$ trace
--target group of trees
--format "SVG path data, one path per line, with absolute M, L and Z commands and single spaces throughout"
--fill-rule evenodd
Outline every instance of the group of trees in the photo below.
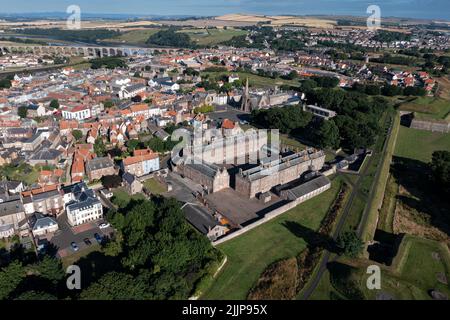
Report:
M 11 81 L 13 80 L 13 76 L 8 76 L 8 77 L 0 79 L 0 89 L 7 88 L 5 89 L 9 89 L 11 86 Z
M 65 277 L 65 273 L 62 267 L 61 262 L 51 255 L 41 255 L 37 258 L 33 252 L 27 252 L 19 245 L 15 244 L 8 253 L 2 255 L 3 259 L 0 259 L 0 300 L 12 299 L 19 300 L 56 300 L 61 291 L 61 283 Z
M 177 28 L 171 27 L 171 28 L 159 31 L 150 36 L 146 43 L 152 45 L 167 47 L 171 47 L 190 48 L 194 46 L 189 35 L 185 33 L 179 32 Z
M 127 65 L 123 59 L 118 57 L 105 57 L 103 58 L 98 58 L 90 60 L 92 70 L 93 69 L 105 68 L 110 69 L 121 68 L 125 68 L 128 66 Z
M 376 58 L 372 58 L 371 57 L 370 62 L 382 63 L 387 64 L 395 64 L 400 65 L 413 66 L 417 65 L 417 59 L 412 57 L 399 55 L 392 55 L 388 53 L 385 53 L 382 57 Z
M 136 201 L 132 200 L 122 209 L 117 212 L 112 212 L 108 215 L 108 219 L 118 232 L 118 253 L 117 257 L 120 262 L 121 269 L 107 273 L 82 292 L 80 298 L 87 299 L 186 299 L 192 292 L 196 283 L 202 278 L 210 265 L 216 264 L 221 255 L 212 247 L 207 239 L 195 231 L 187 224 L 179 204 L 175 199 L 160 199 Z
M 310 91 L 306 94 L 309 103 L 315 103 L 320 106 L 336 111 L 338 115 L 329 121 L 333 121 L 338 127 L 341 140 L 340 145 L 349 149 L 371 146 L 374 142 L 381 129 L 379 121 L 383 112 L 390 106 L 389 101 L 382 97 L 377 96 L 373 97 L 358 92 L 341 90 L 339 89 L 321 88 L 316 90 Z
M 362 147 L 370 147 L 374 142 L 381 129 L 380 119 L 382 114 L 390 105 L 385 98 L 378 96 L 370 97 L 363 93 L 335 88 L 316 88 L 306 92 L 308 104 L 313 104 L 336 111 L 339 115 L 326 121 L 312 117 L 311 113 L 302 111 L 301 106 L 287 106 L 280 108 L 273 108 L 266 110 L 253 110 L 251 118 L 253 123 L 266 128 L 279 129 L 281 133 L 296 135 L 300 136 L 321 148 L 329 147 L 334 148 L 343 147 L 350 150 Z
M 28 28 L 26 29 L 18 30 L 18 33 L 30 35 L 47 36 L 56 39 L 71 41 L 83 42 L 92 43 L 96 43 L 100 40 L 113 38 L 119 36 L 121 33 L 118 31 L 106 29 L 91 29 L 73 30 L 54 28 L 47 29 L 43 28 Z
M 398 86 L 390 85 L 379 86 L 375 84 L 369 84 L 355 83 L 353 86 L 353 90 L 362 93 L 372 96 L 383 95 L 389 97 L 400 95 L 411 96 L 425 96 L 427 92 L 424 88 L 415 86 L 411 87 L 407 87 L 403 88 Z
M 108 218 L 117 231 L 116 236 L 105 243 L 100 252 L 92 253 L 78 262 L 82 272 L 82 291 L 69 291 L 65 285 L 66 275 L 59 260 L 54 257 L 55 250 L 48 250 L 48 254 L 37 256 L 33 252 L 27 252 L 19 245 L 12 248 L 11 252 L 3 253 L 0 257 L 0 300 L 9 299 L 27 300 L 32 299 L 103 299 L 107 300 L 118 299 L 187 299 L 195 289 L 217 266 L 221 257 L 220 252 L 214 249 L 206 238 L 194 230 L 186 221 L 179 203 L 174 199 L 157 198 L 150 200 L 129 200 L 120 210 L 108 213 Z
M 403 41 L 407 41 L 411 40 L 411 34 L 405 33 L 397 32 L 382 30 L 378 30 L 376 34 L 370 39 L 375 41 L 382 42 L 386 42 Z
M 267 109 L 253 110 L 251 116 L 252 122 L 253 122 L 265 128 L 275 129 L 279 129 L 281 133 L 289 134 L 299 130 L 307 126 L 310 122 L 312 118 L 312 114 L 307 112 L 302 111 L 299 106 L 287 106 L 280 108 L 273 108 Z

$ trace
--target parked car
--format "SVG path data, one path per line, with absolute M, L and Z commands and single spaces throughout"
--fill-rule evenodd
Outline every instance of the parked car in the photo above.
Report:
M 83 240 L 86 245 L 88 246 L 92 245 L 92 241 L 91 243 L 90 239 L 86 238 Z
M 74 251 L 78 251 L 79 249 L 79 248 L 75 242 L 73 242 L 72 241 L 71 246 Z
M 95 232 L 94 237 L 99 244 L 101 244 L 103 240 L 103 236 L 102 238 L 97 232 L 96 234 Z
M 110 227 L 110 224 L 108 223 L 101 223 L 100 225 L 99 223 L 99 228 L 102 229 L 104 229 Z

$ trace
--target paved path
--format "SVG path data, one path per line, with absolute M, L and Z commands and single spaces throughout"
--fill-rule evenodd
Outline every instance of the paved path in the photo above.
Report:
M 368 168 L 370 167 L 374 157 L 372 155 L 355 183 L 348 201 L 345 206 L 334 233 L 332 238 L 336 241 L 343 228 L 346 220 L 348 216 L 354 200 L 359 191 L 360 185 L 367 173 Z M 301 298 L 306 301 L 312 294 L 320 282 L 323 275 L 327 269 L 327 265 L 330 261 L 331 253 L 326 250 L 319 266 L 319 270 L 316 275 L 308 284 L 308 286 Z M 384 147 L 382 153 L 383 157 L 379 161 L 381 162 L 384 158 L 389 138 L 392 132 L 393 122 L 391 117 L 391 123 L 384 142 Z M 362 226 L 367 222 L 369 210 L 365 210 L 361 219 L 360 225 L 358 229 L 358 235 L 360 236 L 363 230 Z M 367 203 L 371 203 L 373 199 L 373 187 L 378 180 L 382 166 L 378 166 L 370 196 Z

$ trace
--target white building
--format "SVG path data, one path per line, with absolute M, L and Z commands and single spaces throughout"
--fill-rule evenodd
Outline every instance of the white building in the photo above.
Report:
M 135 84 L 137 85 L 132 85 L 125 87 L 124 87 L 120 90 L 118 94 L 120 99 L 129 99 L 134 97 L 140 94 L 141 93 L 146 91 L 146 86 L 145 86 L 141 84 Z
M 75 119 L 80 121 L 83 120 L 88 119 L 92 117 L 92 113 L 90 108 L 87 106 L 81 105 L 71 109 L 67 108 L 63 109 L 62 112 L 62 117 L 65 119 L 70 120 Z
M 68 186 L 62 188 L 63 197 L 65 204 L 68 222 L 71 226 L 75 226 L 101 219 L 103 216 L 103 207 L 99 199 L 95 195 L 94 191 L 88 188 L 84 182 L 83 182 Z

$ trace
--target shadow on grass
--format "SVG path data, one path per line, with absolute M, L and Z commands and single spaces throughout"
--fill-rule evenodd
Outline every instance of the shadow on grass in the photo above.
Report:
M 293 234 L 298 237 L 304 240 L 307 244 L 309 248 L 321 248 L 325 249 L 330 252 L 335 253 L 339 253 L 340 249 L 338 248 L 336 243 L 331 237 L 323 235 L 300 224 L 296 222 L 292 221 L 287 221 L 282 224 Z
M 391 171 L 398 184 L 402 186 L 407 194 L 397 195 L 397 199 L 406 207 L 411 209 L 411 213 L 416 215 L 417 223 L 422 224 L 428 224 L 437 228 L 450 235 L 450 215 L 448 215 L 450 204 L 450 200 L 448 196 L 443 194 L 442 190 L 438 187 L 431 177 L 431 170 L 428 164 L 417 160 L 400 157 L 394 157 Z

